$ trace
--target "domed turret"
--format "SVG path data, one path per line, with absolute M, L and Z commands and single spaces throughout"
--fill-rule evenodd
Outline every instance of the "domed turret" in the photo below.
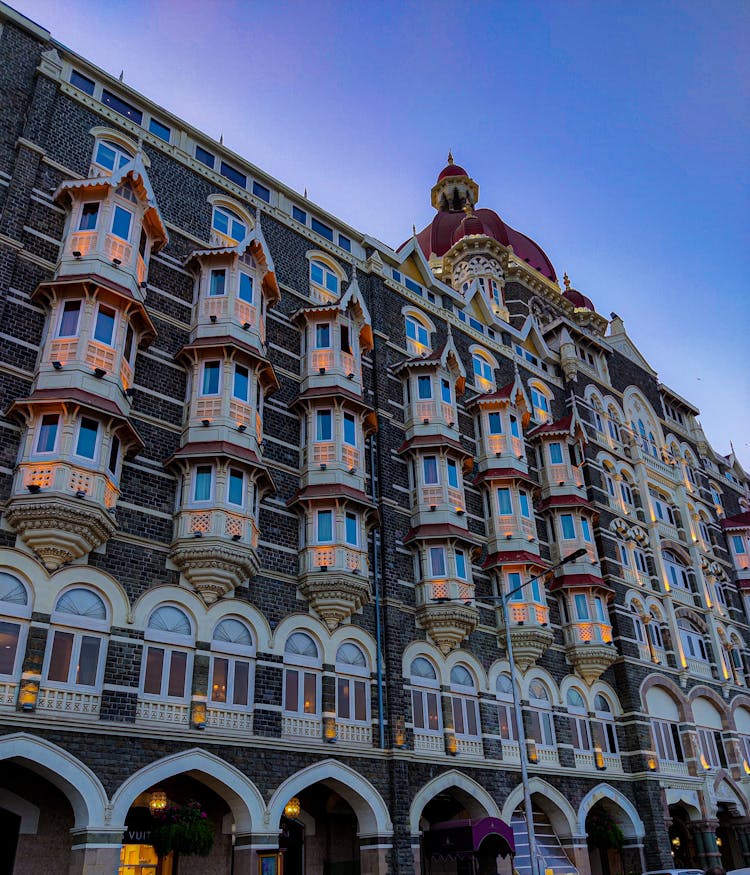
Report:
M 571 303 L 578 309 L 586 309 L 595 312 L 595 308 L 591 299 L 584 295 L 579 291 L 571 287 L 570 281 L 566 272 L 563 278 L 565 289 L 562 296 Z

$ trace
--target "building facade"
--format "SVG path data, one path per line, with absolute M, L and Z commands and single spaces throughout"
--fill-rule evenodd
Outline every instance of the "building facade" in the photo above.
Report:
M 661 382 L 614 313 L 607 319 L 555 269 L 539 246 L 479 203 L 479 185 L 451 157 L 431 190 L 434 221 L 395 250 L 355 230 L 55 41 L 43 28 L 0 5 L 0 435 L 0 808 L 2 873 L 241 873 L 330 875 L 511 870 L 531 872 L 518 766 L 526 749 L 542 868 L 573 875 L 612 875 L 680 865 L 750 866 L 750 669 L 746 588 L 750 587 L 750 486 L 741 464 L 708 445 L 693 405 Z M 206 858 L 155 854 L 149 840 L 164 806 L 197 802 L 214 835 Z M 523 727 L 514 720 L 505 631 L 495 596 L 519 587 L 508 612 L 523 709 Z M 548 575 L 545 570 L 578 549 L 583 555 Z

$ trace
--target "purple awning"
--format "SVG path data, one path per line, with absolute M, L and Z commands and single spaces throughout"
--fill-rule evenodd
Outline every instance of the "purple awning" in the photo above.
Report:
M 504 857 L 508 852 L 515 853 L 514 837 L 511 827 L 499 818 L 488 817 L 475 820 L 456 820 L 434 824 L 424 835 L 426 850 L 428 855 L 446 858 L 466 857 L 477 853 L 485 840 L 491 837 L 498 839 L 498 853 Z

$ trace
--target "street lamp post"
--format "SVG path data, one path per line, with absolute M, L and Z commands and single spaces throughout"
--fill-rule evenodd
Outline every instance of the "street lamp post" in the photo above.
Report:
M 488 601 L 501 603 L 513 697 L 514 711 L 519 746 L 521 773 L 525 815 L 528 835 L 531 875 L 545 875 L 539 869 L 535 831 L 533 821 L 532 805 L 528 774 L 528 750 L 523 723 L 519 689 L 514 658 L 508 610 L 508 603 L 511 597 L 538 578 L 546 575 L 560 567 L 585 555 L 587 551 L 581 547 L 541 573 L 530 578 L 506 593 L 484 599 Z M 443 603 L 460 600 L 447 598 L 439 598 L 432 601 Z

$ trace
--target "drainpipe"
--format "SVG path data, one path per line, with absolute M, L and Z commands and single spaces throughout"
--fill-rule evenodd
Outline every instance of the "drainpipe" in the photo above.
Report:
M 381 584 L 380 569 L 380 527 L 373 528 L 373 571 L 376 620 L 376 651 L 377 695 L 379 735 L 379 748 L 385 748 L 383 685 L 383 671 L 381 638 L 382 640 L 380 593 Z M 377 499 L 375 485 L 375 463 L 376 457 L 374 436 L 370 436 L 370 445 L 371 495 L 373 502 L 377 507 Z

